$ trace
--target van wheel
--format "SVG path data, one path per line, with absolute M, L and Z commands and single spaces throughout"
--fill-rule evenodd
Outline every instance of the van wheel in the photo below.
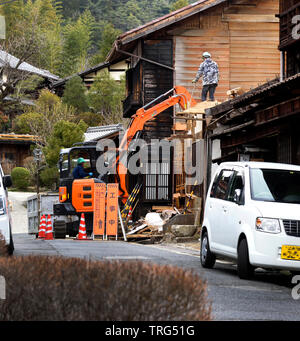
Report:
M 214 266 L 216 259 L 215 255 L 210 251 L 208 236 L 207 232 L 204 232 L 201 241 L 200 257 L 201 265 L 205 268 L 211 268 Z
M 239 244 L 238 249 L 238 255 L 237 266 L 238 276 L 242 279 L 250 279 L 253 277 L 254 273 L 254 267 L 250 264 L 249 260 L 249 256 L 247 240 L 246 239 L 242 239 Z

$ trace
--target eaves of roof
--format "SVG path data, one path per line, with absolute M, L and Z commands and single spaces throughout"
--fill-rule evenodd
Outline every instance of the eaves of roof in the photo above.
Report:
M 78 73 L 74 74 L 59 80 L 58 81 L 53 83 L 52 88 L 55 88 L 64 85 L 67 81 L 76 76 L 84 77 L 86 75 L 95 72 L 108 67 L 112 64 L 109 62 L 103 62 L 105 63 L 101 63 L 87 69 Z
M 223 114 L 233 109 L 239 108 L 248 104 L 254 103 L 255 101 L 259 101 L 261 97 L 269 96 L 272 91 L 276 93 L 281 92 L 284 87 L 289 87 L 293 88 L 296 83 L 299 84 L 300 80 L 300 73 L 297 74 L 292 76 L 282 81 L 278 79 L 274 79 L 255 88 L 233 99 L 224 102 L 218 105 L 207 110 L 206 112 L 207 116 L 209 114 L 213 116 L 218 116 Z
M 275 81 L 271 82 L 265 86 L 258 87 L 238 97 L 232 101 L 232 102 L 234 106 L 238 105 L 243 102 L 254 99 L 256 97 L 263 95 L 267 92 L 271 90 L 276 90 L 281 88 L 282 87 L 287 86 L 295 81 L 296 81 L 300 80 L 300 73 L 297 74 L 292 76 L 280 82 L 281 81 Z
M 55 81 L 59 80 L 59 77 L 51 73 L 47 70 L 41 69 L 34 66 L 24 61 L 19 65 L 18 65 L 20 61 L 21 60 L 14 56 L 3 50 L 0 50 L 0 66 L 3 67 L 8 67 L 14 69 L 16 68 L 21 71 L 30 73 L 35 74 L 44 78 L 49 79 L 53 81 Z

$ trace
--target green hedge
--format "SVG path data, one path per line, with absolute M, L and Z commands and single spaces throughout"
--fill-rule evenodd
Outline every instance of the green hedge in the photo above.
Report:
M 26 190 L 30 184 L 30 174 L 29 170 L 23 167 L 16 167 L 12 170 L 11 175 L 13 184 L 13 188 L 14 187 L 20 190 Z

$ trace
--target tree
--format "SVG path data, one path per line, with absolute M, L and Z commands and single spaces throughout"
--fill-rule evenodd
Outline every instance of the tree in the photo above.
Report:
M 36 135 L 40 138 L 38 143 L 42 146 L 47 144 L 49 136 L 52 134 L 54 127 L 56 123 L 63 120 L 67 121 L 69 120 L 73 120 L 75 116 L 75 112 L 73 108 L 68 106 L 63 103 L 59 97 L 52 93 L 48 90 L 42 90 L 38 100 L 36 101 L 36 105 L 33 107 L 26 108 L 24 113 L 17 117 L 15 121 L 16 131 L 20 133 L 27 133 Z
M 66 148 L 71 147 L 74 143 L 83 141 L 84 133 L 87 128 L 86 122 L 81 121 L 77 123 L 61 120 L 54 125 L 52 134 L 48 137 L 47 145 L 43 149 L 44 157 L 45 155 L 46 166 L 41 173 L 41 179 L 43 184 L 49 187 L 54 183 L 57 183 L 59 173 L 57 167 L 60 151 L 62 148 Z
M 51 0 L 32 0 L 22 1 L 20 0 L 0 7 L 1 14 L 5 16 L 7 24 L 7 37 L 11 40 L 18 40 L 22 39 L 28 42 L 34 42 L 33 49 L 27 44 L 21 49 L 19 45 L 13 50 L 7 51 L 14 55 L 19 56 L 29 49 L 35 51 L 26 61 L 31 63 L 36 66 L 41 68 L 48 69 L 53 73 L 57 73 L 61 59 L 62 40 L 61 37 L 61 27 L 62 21 L 60 9 L 57 1 Z M 32 38 L 34 32 L 34 40 Z
M 88 63 L 89 52 L 91 48 L 91 44 L 93 31 L 95 22 L 93 17 L 89 11 L 85 11 L 77 20 L 73 22 L 69 22 L 64 29 L 63 61 L 60 75 L 65 76 L 70 75 L 81 71 L 87 67 Z
M 56 166 L 58 162 L 60 150 L 63 148 L 71 147 L 74 143 L 78 142 L 82 142 L 84 137 L 84 133 L 87 128 L 87 124 L 81 120 L 77 125 L 76 123 L 62 120 L 55 124 L 52 133 L 49 138 L 46 147 L 43 149 L 47 164 L 51 167 Z
M 1 15 L 5 16 L 6 26 L 6 36 L 9 40 L 12 36 L 17 37 L 21 36 L 23 31 L 22 31 L 20 26 L 16 27 L 16 23 L 19 22 L 23 21 L 24 9 L 24 1 L 22 0 L 18 0 L 10 3 L 5 4 L 5 6 L 0 6 L 0 11 Z
M 84 112 L 88 111 L 89 108 L 87 102 L 87 98 L 85 93 L 87 90 L 80 76 L 74 76 L 69 80 L 67 81 L 62 99 L 62 102 L 66 104 L 75 108 L 78 113 Z
M 8 52 L 6 54 L 4 53 L 1 61 L 0 72 L 0 112 L 6 113 L 7 107 L 15 104 L 15 102 L 8 102 L 4 100 L 7 96 L 12 95 L 16 92 L 18 83 L 27 79 L 32 75 L 30 73 L 22 71 L 20 68 L 21 64 L 31 59 L 35 52 L 39 43 L 38 42 L 39 38 L 35 36 L 36 32 L 32 32 L 32 37 L 28 41 L 26 37 L 10 38 L 5 41 L 0 42 L 0 50 Z M 15 51 L 19 51 L 17 55 L 18 59 L 15 59 L 13 55 Z M 18 99 L 15 101 L 18 102 Z
M 112 79 L 108 71 L 104 70 L 99 73 L 94 82 L 88 94 L 88 101 L 91 108 L 97 113 L 101 115 L 105 124 L 119 123 L 122 119 L 122 114 L 123 110 L 122 105 L 122 101 L 125 97 L 125 84 L 124 79 L 119 83 Z
M 177 10 L 186 6 L 188 6 L 189 3 L 188 0 L 178 0 L 176 1 L 172 4 L 170 8 L 170 12 L 176 11 Z
M 93 57 L 92 62 L 95 65 L 101 63 L 105 61 L 108 54 L 111 49 L 113 44 L 115 40 L 121 33 L 120 29 L 115 29 L 114 25 L 110 23 L 106 23 L 103 28 L 102 32 L 102 36 L 100 41 L 99 44 L 99 52 Z
M 60 21 L 59 16 L 52 0 L 34 0 L 23 1 L 19 0 L 0 7 L 1 14 L 5 15 L 7 24 L 7 40 L 0 40 L 0 50 L 8 53 L 2 58 L 0 70 L 0 111 L 8 118 L 11 112 L 22 111 L 19 95 L 24 94 L 21 88 L 21 84 L 25 84 L 26 80 L 32 77 L 31 73 L 21 71 L 20 68 L 23 62 L 30 63 L 37 67 L 41 67 L 45 69 L 49 66 L 51 71 L 56 71 L 60 60 L 57 48 L 59 41 L 58 37 L 59 33 Z M 55 41 L 55 49 L 51 47 L 50 38 Z M 28 95 L 36 90 L 31 88 L 31 92 L 27 87 L 26 92 Z M 7 96 L 13 97 L 14 101 L 6 101 Z M 18 58 L 17 62 L 14 57 Z

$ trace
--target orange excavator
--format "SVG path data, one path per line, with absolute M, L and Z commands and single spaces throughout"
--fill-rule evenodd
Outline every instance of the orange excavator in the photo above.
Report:
M 75 236 L 78 231 L 79 222 L 81 213 L 85 214 L 86 225 L 87 233 L 91 235 L 93 227 L 94 195 L 94 184 L 98 182 L 99 173 L 96 168 L 97 159 L 102 155 L 103 151 L 99 152 L 95 145 L 81 145 L 66 149 L 61 151 L 59 162 L 60 174 L 59 203 L 54 205 L 54 230 L 56 238 L 63 237 L 66 235 Z M 123 156 L 128 154 L 130 143 L 139 136 L 143 129 L 145 124 L 165 110 L 178 104 L 184 110 L 197 104 L 187 89 L 181 86 L 175 86 L 174 88 L 160 96 L 145 106 L 137 110 L 136 114 L 132 116 L 130 123 L 116 151 L 116 158 L 111 168 L 116 168 L 116 175 L 113 182 L 119 182 L 120 196 L 124 205 L 129 196 L 127 184 L 128 176 L 127 166 L 122 163 Z M 74 180 L 72 176 L 72 169 L 80 156 L 87 161 L 89 167 L 85 171 L 93 174 L 91 178 L 79 179 Z M 168 96 L 168 98 L 156 104 L 155 103 Z
M 149 103 L 145 106 L 137 110 L 136 114 L 132 116 L 131 121 L 127 130 L 121 142 L 117 152 L 118 153 L 116 159 L 117 171 L 119 186 L 123 203 L 128 197 L 128 193 L 126 184 L 126 180 L 127 168 L 123 165 L 121 161 L 123 153 L 127 153 L 129 146 L 133 139 L 137 137 L 137 134 L 143 130 L 145 123 L 152 119 L 158 115 L 162 112 L 173 106 L 177 105 L 178 103 L 183 110 L 196 105 L 197 103 L 190 94 L 187 89 L 181 86 L 176 86 L 166 93 L 160 96 L 153 101 Z M 153 103 L 158 101 L 160 98 L 165 97 L 172 92 L 176 93 L 172 96 L 171 96 L 165 100 L 151 107 Z

